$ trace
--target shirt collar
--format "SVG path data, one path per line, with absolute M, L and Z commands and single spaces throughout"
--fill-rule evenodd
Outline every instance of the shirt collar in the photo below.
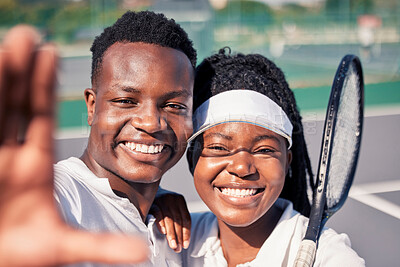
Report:
M 197 240 L 191 253 L 191 257 L 197 258 L 200 257 L 204 257 L 208 253 L 215 254 L 220 246 L 220 241 L 218 237 L 219 230 L 216 216 L 213 213 L 209 212 L 203 216 L 201 214 L 197 214 L 199 218 L 207 221 L 201 224 L 202 228 L 195 232 L 196 237 L 192 237 L 192 240 Z M 196 220 L 196 214 L 192 214 L 192 220 Z
M 260 263 L 262 265 L 269 259 L 275 259 L 280 262 L 283 262 L 286 257 L 286 253 L 282 253 L 283 250 L 287 252 L 294 230 L 298 216 L 294 215 L 300 214 L 294 210 L 291 202 L 287 200 L 279 198 L 275 203 L 277 207 L 284 211 L 283 212 L 274 230 L 262 246 L 256 258 L 251 262 L 252 267 L 254 263 Z M 208 213 L 202 219 L 206 220 L 206 222 L 202 223 L 203 229 L 201 229 L 195 233 L 197 236 L 192 239 L 197 241 L 196 242 L 190 256 L 194 258 L 207 257 L 207 255 L 215 257 L 223 256 L 220 241 L 218 237 L 218 232 L 219 232 L 217 220 L 214 214 Z M 245 263 L 241 266 L 248 266 L 248 263 Z

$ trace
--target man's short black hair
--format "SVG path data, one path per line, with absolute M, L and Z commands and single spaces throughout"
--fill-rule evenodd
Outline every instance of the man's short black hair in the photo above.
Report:
M 91 76 L 92 82 L 101 69 L 102 60 L 106 50 L 116 42 L 120 42 L 124 43 L 129 42 L 140 42 L 159 45 L 165 47 L 176 49 L 187 55 L 194 69 L 196 65 L 197 55 L 196 51 L 193 47 L 193 43 L 189 38 L 186 32 L 172 19 L 168 19 L 162 14 L 149 11 L 134 12 L 128 11 L 111 26 L 104 29 L 103 33 L 96 37 L 90 50 L 92 51 L 92 71 Z

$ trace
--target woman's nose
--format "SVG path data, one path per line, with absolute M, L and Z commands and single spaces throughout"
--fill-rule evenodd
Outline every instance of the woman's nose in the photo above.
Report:
M 231 156 L 231 160 L 228 164 L 227 169 L 228 172 L 241 178 L 251 175 L 257 172 L 254 163 L 253 156 L 247 151 L 240 151 Z

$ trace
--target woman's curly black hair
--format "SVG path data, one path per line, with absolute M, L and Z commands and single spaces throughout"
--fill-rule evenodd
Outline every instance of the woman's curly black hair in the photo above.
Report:
M 128 11 L 111 26 L 104 29 L 103 33 L 96 37 L 90 50 L 92 51 L 92 72 L 91 76 L 92 82 L 101 69 L 102 60 L 105 52 L 110 46 L 117 42 L 140 42 L 159 45 L 165 47 L 176 49 L 187 55 L 194 69 L 196 66 L 197 54 L 195 49 L 193 47 L 193 43 L 189 38 L 186 32 L 172 19 L 166 18 L 163 14 L 150 11 L 144 11 L 138 12 Z
M 291 168 L 286 177 L 284 187 L 280 197 L 290 200 L 293 204 L 295 209 L 304 215 L 309 216 L 310 210 L 310 204 L 307 193 L 307 187 L 309 183 L 313 192 L 314 187 L 313 176 L 311 165 L 304 137 L 302 121 L 293 92 L 289 87 L 283 72 L 271 61 L 262 55 L 256 54 L 252 54 L 246 55 L 242 54 L 230 55 L 230 48 L 223 48 L 216 54 L 203 60 L 196 69 L 194 89 L 194 101 L 193 108 L 194 110 L 209 98 L 222 92 L 237 89 L 241 89 L 254 90 L 267 96 L 279 105 L 288 116 L 293 126 L 293 132 L 292 137 L 293 143 L 291 150 L 293 155 L 291 164 Z M 224 53 L 229 49 L 229 54 Z

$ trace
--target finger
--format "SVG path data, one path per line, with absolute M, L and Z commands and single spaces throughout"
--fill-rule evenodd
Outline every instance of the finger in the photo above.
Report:
M 6 114 L 5 113 L 5 107 L 6 99 L 4 82 L 5 78 L 5 57 L 3 49 L 0 46 L 0 145 L 2 142 L 3 138 L 3 134 L 5 118 Z
M 175 235 L 176 233 L 177 243 L 177 249 L 174 250 L 177 252 L 181 252 L 183 245 L 183 234 L 182 224 L 177 222 L 178 221 L 174 221 Z
M 184 227 L 182 228 L 183 242 L 183 248 L 186 249 L 189 247 L 190 243 L 191 232 L 191 228 Z
M 165 226 L 164 217 L 160 209 L 157 205 L 153 204 L 150 209 L 149 212 L 149 214 L 151 214 L 155 217 L 156 221 L 155 222 L 158 229 L 161 233 L 165 235 L 166 233 Z
M 187 249 L 189 245 L 190 241 L 191 218 L 189 211 L 187 207 L 186 202 L 183 196 L 181 195 L 180 194 L 180 198 L 177 199 L 177 205 L 178 209 L 174 209 L 175 213 L 179 212 L 181 235 L 182 240 L 179 242 L 182 244 L 183 248 Z M 178 217 L 178 214 L 174 214 L 175 217 Z
M 175 209 L 172 209 L 171 211 L 173 218 L 173 225 L 175 234 L 177 241 L 177 247 L 176 251 L 179 252 L 180 252 L 183 245 L 183 241 L 182 224 L 182 218 L 180 212 Z
M 47 44 L 37 51 L 31 86 L 32 94 L 30 108 L 30 119 L 27 131 L 26 141 L 49 151 L 52 151 L 53 147 L 53 142 L 52 142 L 54 126 L 54 117 L 53 119 L 55 101 L 54 96 L 58 58 L 56 49 L 53 45 Z
M 96 234 L 85 232 L 79 232 L 72 229 L 63 240 L 63 248 L 60 253 L 64 260 L 65 264 L 70 264 L 84 261 L 87 262 L 94 262 L 108 264 L 124 264 L 131 263 L 131 264 L 144 262 L 148 259 L 149 251 L 147 246 L 143 239 L 137 237 L 118 234 Z
M 4 138 L 7 143 L 17 143 L 18 132 L 25 129 L 26 125 L 28 105 L 29 105 L 29 87 L 33 63 L 35 55 L 35 51 L 40 42 L 40 36 L 34 28 L 24 25 L 20 25 L 13 28 L 6 34 L 3 45 L 5 60 L 5 79 L 3 83 L 6 89 L 6 100 L 6 109 L 8 113 L 5 120 L 4 134 Z
M 176 240 L 176 236 L 174 222 L 172 218 L 171 219 L 171 215 L 165 214 L 164 221 L 165 221 L 166 235 L 167 240 L 170 247 L 175 250 L 178 249 L 178 245 Z
M 186 204 L 183 210 L 181 210 L 182 222 L 182 234 L 183 244 L 183 248 L 186 249 L 188 248 L 190 243 L 191 229 L 191 219 L 190 214 L 188 210 Z

